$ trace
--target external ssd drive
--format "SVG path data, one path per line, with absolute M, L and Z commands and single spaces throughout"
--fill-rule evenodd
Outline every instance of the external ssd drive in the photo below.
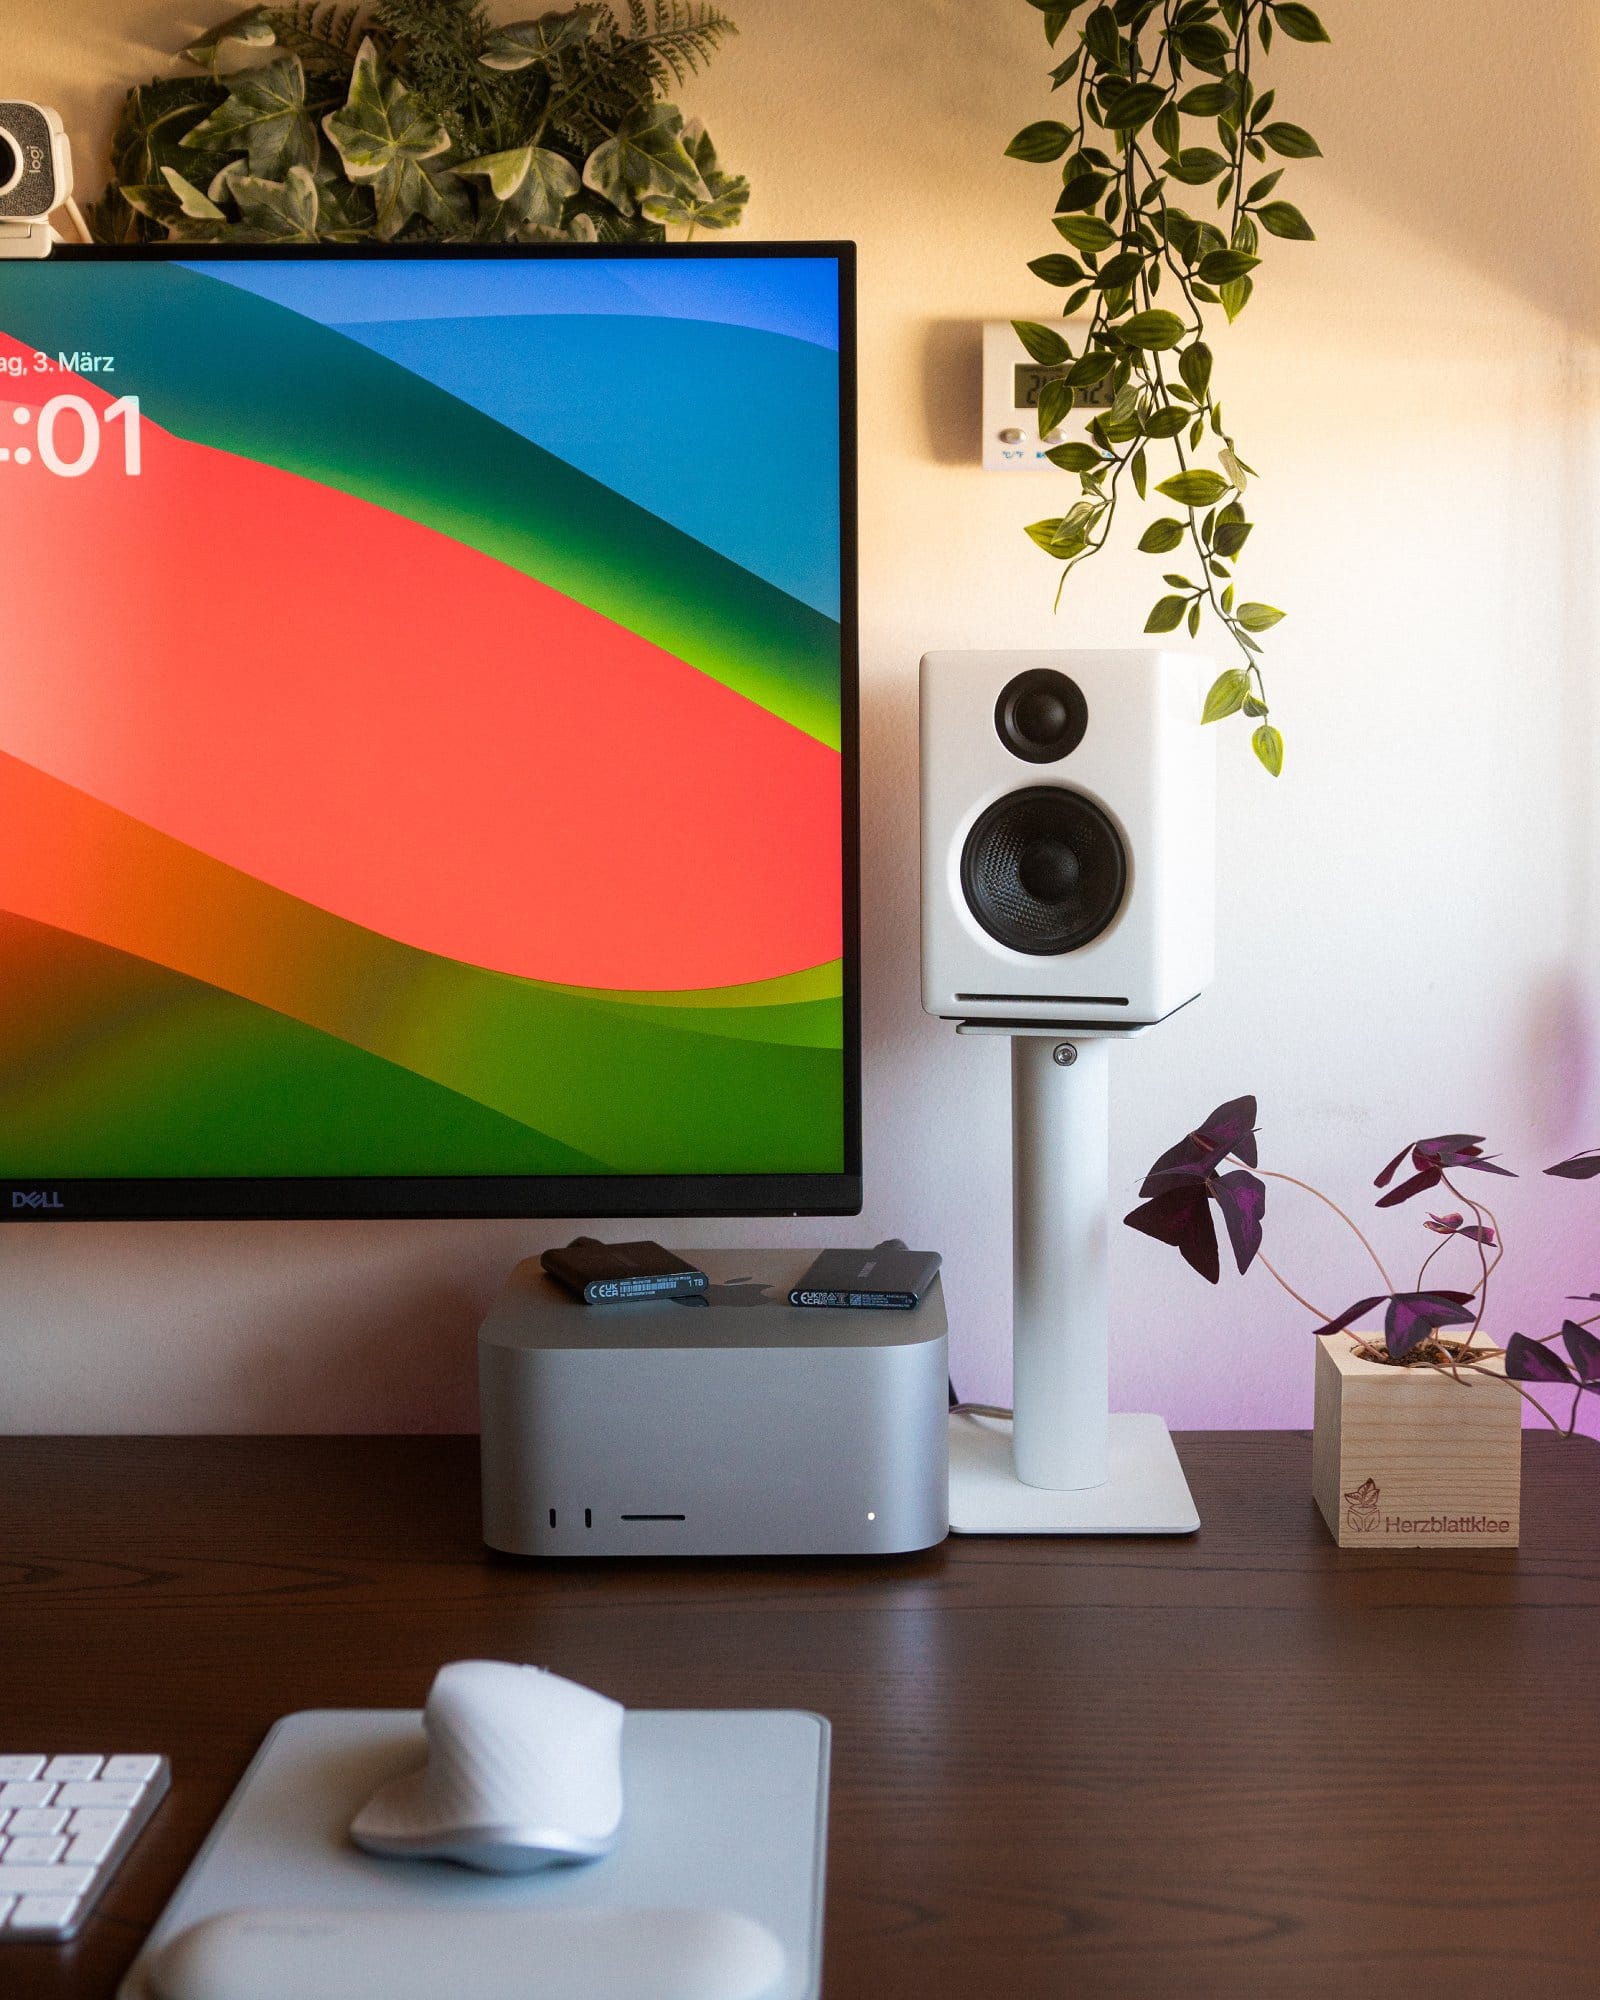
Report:
M 829 1250 L 819 1254 L 789 1295 L 792 1306 L 904 1310 L 915 1309 L 935 1279 L 941 1264 L 938 1253 L 913 1251 L 893 1239 L 874 1248 Z
M 609 1303 L 703 1292 L 708 1288 L 706 1274 L 651 1240 L 610 1245 L 593 1238 L 578 1238 L 566 1247 L 544 1251 L 540 1261 L 546 1272 L 587 1304 Z

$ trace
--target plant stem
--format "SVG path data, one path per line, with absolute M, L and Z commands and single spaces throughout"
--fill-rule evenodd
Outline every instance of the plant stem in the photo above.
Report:
M 1367 1252 L 1383 1280 L 1386 1292 L 1393 1294 L 1395 1288 L 1393 1283 L 1372 1243 L 1345 1210 L 1314 1186 L 1292 1175 L 1258 1166 L 1252 1170 L 1266 1178 L 1276 1179 L 1298 1187 L 1320 1201 L 1337 1215 L 1357 1237 Z M 1237 1160 L 1237 1155 L 1229 1154 L 1230 1158 Z M 1249 1163 L 1238 1161 L 1242 1166 Z
M 1300 1294 L 1277 1270 L 1262 1251 L 1258 1250 L 1256 1259 L 1287 1294 L 1320 1322 L 1325 1323 L 1335 1316 L 1322 1311 Z

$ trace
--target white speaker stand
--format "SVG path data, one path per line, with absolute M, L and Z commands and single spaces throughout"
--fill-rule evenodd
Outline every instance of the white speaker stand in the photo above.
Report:
M 950 1427 L 950 1523 L 953 1533 L 999 1535 L 1188 1534 L 1201 1525 L 1167 1426 L 1158 1415 L 1109 1413 L 1107 1276 L 1109 1245 L 1109 1041 L 1130 1039 L 1143 1029 L 1099 1029 L 963 1021 L 957 1032 L 1006 1035 L 1011 1041 L 1013 1133 L 1013 1421 L 955 1413 Z

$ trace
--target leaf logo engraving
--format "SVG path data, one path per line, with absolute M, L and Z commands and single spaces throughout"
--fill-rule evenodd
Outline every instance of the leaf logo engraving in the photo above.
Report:
M 1361 1532 L 1368 1532 L 1377 1525 L 1380 1488 L 1370 1477 L 1355 1489 L 1346 1491 L 1343 1496 L 1346 1503 L 1346 1519 L 1348 1527 Z

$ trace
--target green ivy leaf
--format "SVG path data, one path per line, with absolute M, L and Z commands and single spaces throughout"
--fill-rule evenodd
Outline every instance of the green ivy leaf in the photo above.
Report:
M 1327 42 L 1331 39 L 1317 15 L 1309 6 L 1298 4 L 1298 0 L 1285 0 L 1274 8 L 1276 24 L 1286 35 L 1300 42 Z
M 1038 427 L 1041 437 L 1057 429 L 1071 412 L 1075 401 L 1075 392 L 1069 383 L 1062 379 L 1046 382 L 1040 392 L 1037 410 Z M 1090 453 L 1090 463 L 1099 464 L 1098 454 Z M 1087 468 L 1079 465 L 1068 465 L 1066 469 L 1081 470 Z M 1062 450 L 1076 449 L 1085 450 L 1089 448 L 1062 446 Z M 1064 460 L 1056 459 L 1057 464 L 1066 464 Z
M 1247 275 L 1222 286 L 1219 292 L 1219 300 L 1230 324 L 1239 317 L 1253 292 L 1253 279 Z
M 1183 430 L 1188 419 L 1187 414 L 1182 408 L 1170 408 L 1152 410 L 1143 420 L 1144 433 L 1150 439 L 1166 439 L 1176 436 Z
M 1314 232 L 1297 207 L 1285 201 L 1273 201 L 1263 205 L 1256 212 L 1262 226 L 1275 236 L 1282 238 L 1307 241 L 1314 240 Z
M 1121 132 L 1138 130 L 1152 119 L 1165 101 L 1166 92 L 1160 85 L 1138 81 L 1103 95 L 1101 107 L 1102 122 L 1109 128 Z
M 237 72 L 228 78 L 229 94 L 223 103 L 182 138 L 183 148 L 207 152 L 245 152 L 252 176 L 281 180 L 291 166 L 316 167 L 319 149 L 316 127 L 306 108 L 305 74 L 299 56 L 287 55 L 262 66 Z
M 194 186 L 175 170 L 169 166 L 162 168 L 162 175 L 178 204 L 181 215 L 191 220 L 221 223 L 227 223 L 226 213 L 210 197 Z
M 1231 249 L 1210 251 L 1201 261 L 1198 268 L 1203 279 L 1220 287 L 1233 283 L 1244 277 L 1260 263 L 1259 257 Z
M 704 200 L 710 194 L 685 143 L 685 129 L 680 112 L 672 105 L 655 103 L 629 116 L 611 139 L 604 141 L 590 153 L 583 168 L 582 181 L 627 216 L 632 216 L 637 202 L 646 196 L 684 193 Z
M 1228 169 L 1229 163 L 1227 157 L 1213 149 L 1202 147 L 1185 148 L 1166 163 L 1164 171 L 1172 178 L 1189 185 L 1202 185 L 1214 180 Z
M 1071 359 L 1071 352 L 1065 340 L 1051 329 L 1033 322 L 1013 321 L 1012 325 L 1019 339 L 1032 359 L 1044 366 L 1061 365 Z
M 1181 124 L 1177 107 L 1169 103 L 1155 117 L 1151 126 L 1151 136 L 1163 153 L 1170 156 L 1177 153 L 1181 146 Z
M 1055 538 L 1062 526 L 1062 517 L 1050 517 L 1027 525 L 1025 533 L 1041 548 L 1050 553 Z
M 1322 156 L 1320 146 L 1304 128 L 1292 123 L 1280 121 L 1258 128 L 1259 136 L 1272 150 L 1282 156 L 1297 159 Z
M 738 225 L 751 191 L 746 177 L 729 174 L 720 167 L 712 140 L 700 120 L 694 119 L 682 126 L 683 144 L 698 171 L 704 194 L 684 183 L 667 192 L 640 196 L 640 212 L 648 221 L 689 227 L 726 228 Z
M 1028 268 L 1045 283 L 1053 286 L 1064 287 L 1079 283 L 1086 274 L 1076 260 L 1064 254 L 1047 254 L 1029 261 Z
M 1065 183 L 1056 205 L 1058 213 L 1082 212 L 1096 208 L 1110 183 L 1109 178 L 1102 174 L 1090 172 L 1076 175 Z
M 597 9 L 580 5 L 571 12 L 508 24 L 490 31 L 478 53 L 478 61 L 486 68 L 500 72 L 517 72 L 536 65 L 548 66 L 550 58 L 590 38 L 597 24 Z
M 1206 696 L 1202 713 L 1202 724 L 1210 724 L 1226 718 L 1239 710 L 1250 692 L 1251 684 L 1248 672 L 1240 667 L 1226 670 L 1216 678 Z
M 1048 163 L 1060 158 L 1071 143 L 1074 134 L 1065 124 L 1054 120 L 1041 120 L 1026 126 L 1013 137 L 1005 150 L 1005 156 L 1033 163 Z
M 1142 446 L 1133 454 L 1130 464 L 1130 471 L 1138 497 L 1142 500 L 1146 497 L 1147 487 L 1147 456 Z
M 567 201 L 579 192 L 580 178 L 571 162 L 552 150 L 530 144 L 464 162 L 457 170 L 461 175 L 484 178 L 494 199 L 503 205 L 508 219 L 520 226 L 555 227 L 561 223 Z
M 1214 117 L 1232 108 L 1236 100 L 1235 88 L 1230 82 L 1196 86 L 1178 100 L 1178 108 L 1183 114 L 1200 117 Z
M 383 75 L 374 41 L 369 35 L 362 42 L 354 65 L 346 106 L 323 119 L 323 130 L 338 151 L 349 179 L 371 185 L 375 202 L 375 233 L 383 240 L 395 238 L 413 217 L 419 216 L 443 229 L 462 229 L 469 218 L 465 191 L 453 172 L 434 163 L 451 149 L 451 134 L 400 79 Z
M 1183 523 L 1171 517 L 1163 517 L 1150 524 L 1137 545 L 1141 552 L 1160 554 L 1169 553 L 1180 545 L 1184 536 Z
M 1048 459 L 1063 470 L 1080 473 L 1097 469 L 1105 463 L 1100 453 L 1091 446 L 1080 442 L 1073 441 L 1055 447 L 1046 453 Z
M 1213 363 L 1212 352 L 1203 342 L 1196 340 L 1179 355 L 1179 370 L 1182 381 L 1198 401 L 1205 398 L 1209 385 Z
M 1153 308 L 1139 313 L 1119 324 L 1117 331 L 1129 345 L 1144 350 L 1161 351 L 1175 347 L 1184 337 L 1187 328 L 1178 315 L 1163 309 Z
M 1284 749 L 1280 732 L 1270 724 L 1262 723 L 1252 735 L 1252 747 L 1259 761 L 1272 776 L 1276 777 L 1282 774 Z
M 1201 614 L 1201 603 L 1197 597 L 1190 604 L 1187 616 L 1187 627 L 1190 637 L 1198 636 Z
M 182 52 L 188 60 L 214 73 L 223 45 L 231 40 L 251 49 L 275 46 L 277 37 L 271 8 L 259 4 L 232 16 L 187 45 Z
M 239 173 L 229 179 L 229 190 L 239 209 L 244 230 L 273 242 L 316 242 L 319 236 L 320 198 L 316 183 L 308 168 L 296 164 L 281 181 Z
M 1111 6 L 1099 5 L 1090 15 L 1083 29 L 1083 41 L 1090 55 L 1102 65 L 1120 72 L 1124 67 L 1124 57 L 1116 17 Z
M 1202 468 L 1190 468 L 1161 481 L 1156 490 L 1181 506 L 1190 507 L 1205 507 L 1213 504 L 1229 491 L 1228 483 L 1216 472 Z
M 1246 602 L 1240 606 L 1237 614 L 1240 623 L 1248 632 L 1257 633 L 1267 630 L 1282 620 L 1286 614 L 1281 610 L 1267 604 L 1258 602 Z
M 1065 379 L 1075 388 L 1091 387 L 1101 382 L 1112 372 L 1116 365 L 1114 356 L 1101 349 L 1090 349 L 1069 368 Z
M 1111 291 L 1121 289 L 1132 284 L 1144 265 L 1144 257 L 1141 251 L 1127 250 L 1109 259 L 1099 269 L 1095 281 L 1100 290 Z
M 1161 598 L 1152 609 L 1144 627 L 1145 633 L 1158 634 L 1175 630 L 1181 622 L 1188 607 L 1188 601 L 1184 596 L 1170 595 Z
M 1115 232 L 1101 219 L 1094 216 L 1068 214 L 1054 217 L 1054 226 L 1060 234 L 1082 252 L 1093 255 L 1104 250 L 1117 240 Z

